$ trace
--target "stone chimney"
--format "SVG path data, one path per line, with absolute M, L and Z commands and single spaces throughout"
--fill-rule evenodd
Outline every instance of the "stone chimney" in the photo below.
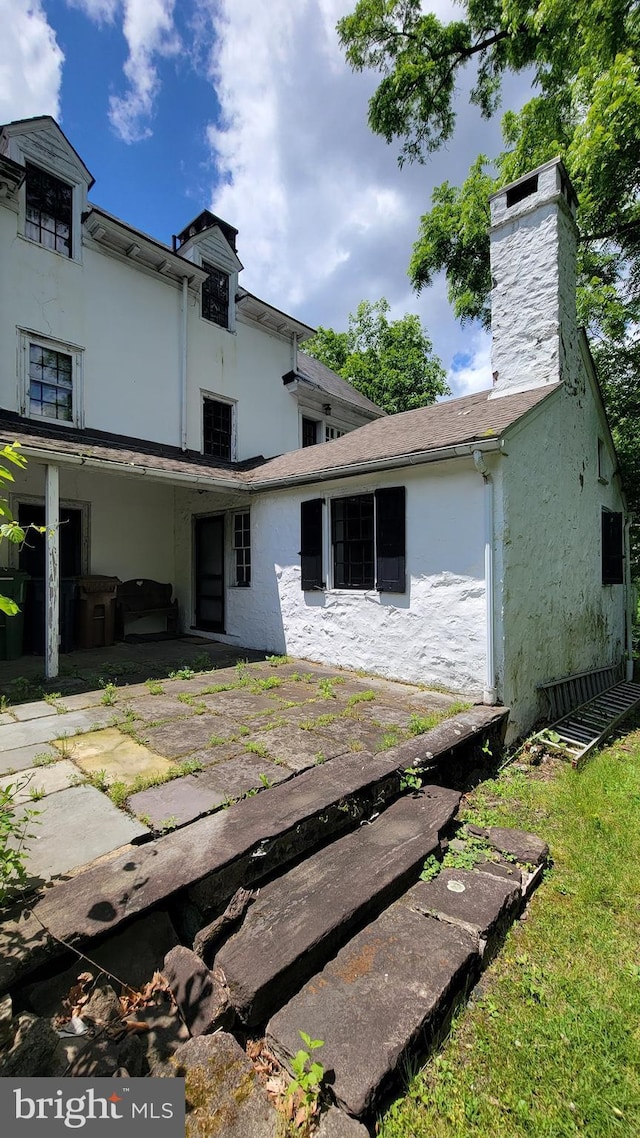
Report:
M 576 309 L 576 256 L 578 231 L 575 219 L 577 199 L 561 160 L 556 158 L 493 194 L 490 200 L 491 222 L 490 238 L 492 285 L 491 305 L 493 398 L 564 381 L 572 385 L 579 373 Z

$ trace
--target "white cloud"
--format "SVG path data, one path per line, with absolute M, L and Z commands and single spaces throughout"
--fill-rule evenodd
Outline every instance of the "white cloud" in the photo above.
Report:
M 0 105 L 0 123 L 42 114 L 58 117 L 62 67 L 64 56 L 39 0 L 0 0 Z
M 211 208 L 239 229 L 239 254 L 245 266 L 244 285 L 313 324 L 346 328 L 347 316 L 363 298 L 388 297 L 394 314 L 418 311 L 447 367 L 473 334 L 461 331 L 451 315 L 442 279 L 418 297 L 411 292 L 406 273 L 420 215 L 429 207 L 432 187 L 446 179 L 459 184 L 480 147 L 492 154 L 499 149 L 499 122 L 483 123 L 476 108 L 468 107 L 464 89 L 459 96 L 460 117 L 454 141 L 427 166 L 397 166 L 398 146 L 389 146 L 367 126 L 367 104 L 379 77 L 370 73 L 353 74 L 347 65 L 334 28 L 338 19 L 354 6 L 342 0 L 271 0 L 268 5 L 249 0 L 199 0 L 201 43 L 212 40 L 209 73 L 222 111 L 207 133 L 218 177 L 212 189 Z M 454 11 L 450 0 L 428 5 L 446 17 Z
M 124 73 L 129 85 L 124 95 L 111 95 L 109 102 L 109 119 L 116 133 L 128 144 L 149 137 L 152 132 L 150 124 L 160 84 L 156 60 L 176 55 L 180 49 L 180 39 L 173 20 L 175 0 L 67 0 L 72 7 L 80 8 L 96 23 L 113 23 L 121 15 L 123 35 L 127 43 L 129 54 L 124 66 Z
M 490 349 L 491 345 L 489 334 L 482 331 L 475 331 L 470 338 L 465 355 L 454 359 L 447 377 L 448 382 L 454 396 L 462 396 L 491 388 L 492 384 Z

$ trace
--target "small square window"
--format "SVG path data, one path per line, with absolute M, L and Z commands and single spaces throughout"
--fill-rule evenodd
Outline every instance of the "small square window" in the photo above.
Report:
M 73 379 L 72 356 L 34 343 L 29 343 L 28 398 L 29 414 L 69 422 L 73 421 Z
M 229 320 L 229 275 L 209 264 L 203 262 L 202 267 L 208 274 L 208 278 L 203 282 L 201 307 L 202 317 L 224 328 L 228 328 Z
M 250 536 L 250 513 L 234 514 L 233 523 L 233 547 L 235 555 L 235 582 L 237 586 L 248 587 L 251 583 L 251 559 Z
M 26 167 L 26 200 L 25 235 L 30 239 L 58 253 L 71 257 L 72 253 L 72 225 L 73 191 L 72 187 L 59 179 L 27 162 Z
M 203 454 L 225 460 L 232 460 L 233 408 L 232 404 L 212 399 L 205 398 L 203 404 Z

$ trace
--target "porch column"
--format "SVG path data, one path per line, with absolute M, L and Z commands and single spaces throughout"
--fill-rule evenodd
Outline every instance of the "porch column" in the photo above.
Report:
M 45 539 L 46 561 L 45 606 L 45 675 L 47 679 L 57 678 L 59 669 L 59 603 L 60 591 L 59 568 L 59 468 L 55 465 L 47 463 L 45 478 L 45 520 L 46 530 Z

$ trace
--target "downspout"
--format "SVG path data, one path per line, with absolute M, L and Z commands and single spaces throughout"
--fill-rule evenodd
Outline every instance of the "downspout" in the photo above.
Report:
M 45 675 L 47 679 L 54 679 L 58 676 L 59 666 L 59 611 L 60 585 L 59 562 L 59 467 L 52 463 L 47 463 L 45 470 L 45 550 L 46 566 L 45 589 Z
M 625 567 L 624 572 L 626 611 L 626 679 L 630 683 L 633 679 L 634 668 L 633 653 L 633 638 L 634 590 L 631 580 L 630 541 L 630 532 L 631 520 L 627 515 L 624 528 L 624 545 Z
M 298 360 L 298 335 L 294 332 L 292 335 L 291 366 L 291 371 L 297 374 Z
M 187 451 L 187 327 L 188 305 L 188 278 L 183 275 L 182 280 L 181 305 L 180 313 L 181 319 L 181 349 L 180 372 L 180 418 L 181 438 L 180 445 L 183 452 Z
M 473 460 L 476 470 L 482 475 L 484 483 L 484 507 L 485 551 L 484 555 L 486 616 L 486 668 L 485 689 L 483 693 L 483 703 L 492 706 L 497 703 L 497 693 L 495 683 L 494 609 L 494 569 L 493 546 L 494 518 L 494 489 L 493 480 L 486 465 L 482 451 L 476 448 L 473 453 Z

